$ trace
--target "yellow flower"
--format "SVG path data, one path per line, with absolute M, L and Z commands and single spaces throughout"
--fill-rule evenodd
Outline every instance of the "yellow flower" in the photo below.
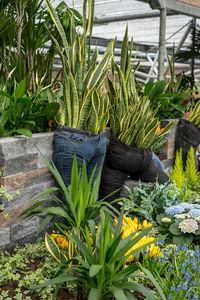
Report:
M 141 232 L 144 229 L 146 229 L 152 226 L 152 224 L 146 220 L 144 220 L 142 224 L 139 222 L 137 218 L 132 219 L 129 217 L 124 216 L 122 231 L 123 232 L 122 236 L 123 240 L 131 234 L 135 233 L 132 239 L 136 238 Z M 134 250 L 156 239 L 153 237 L 148 237 L 144 236 L 130 249 L 129 250 L 125 255 L 127 255 Z M 149 245 L 151 246 L 147 246 L 146 250 L 150 257 L 161 256 L 161 252 L 159 247 L 154 244 Z M 128 257 L 127 261 L 132 261 L 134 257 L 132 255 Z M 117 224 L 117 220 L 115 220 L 115 224 Z M 151 229 L 154 230 L 154 228 Z
M 64 248 L 68 248 L 69 246 L 69 240 L 67 239 L 68 238 L 59 233 L 55 233 L 55 231 L 53 231 L 52 235 L 51 233 L 51 238 L 54 239 L 58 246 L 64 249 Z M 70 237 L 71 235 L 71 233 L 70 233 L 66 231 L 65 231 Z

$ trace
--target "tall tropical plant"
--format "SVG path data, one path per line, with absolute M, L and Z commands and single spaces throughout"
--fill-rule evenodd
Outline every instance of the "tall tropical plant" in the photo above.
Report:
M 52 6 L 49 0 L 46 0 L 47 7 L 53 21 L 56 26 L 62 41 L 62 46 L 55 37 L 52 37 L 62 61 L 62 76 L 63 96 L 61 100 L 61 109 L 59 113 L 59 124 L 96 133 L 103 132 L 108 121 L 108 113 L 109 103 L 107 95 L 101 94 L 100 89 L 106 77 L 108 70 L 108 64 L 111 56 L 112 42 L 110 43 L 101 60 L 97 63 L 98 52 L 96 48 L 91 57 L 89 52 L 87 56 L 87 49 L 86 39 L 88 35 L 91 36 L 93 24 L 94 8 L 94 0 L 83 0 L 82 27 L 82 34 L 76 31 L 74 24 L 74 13 L 69 14 L 70 24 L 70 35 L 68 40 L 65 34 L 62 24 L 58 15 Z M 86 12 L 87 2 L 89 7 L 88 20 L 86 23 Z

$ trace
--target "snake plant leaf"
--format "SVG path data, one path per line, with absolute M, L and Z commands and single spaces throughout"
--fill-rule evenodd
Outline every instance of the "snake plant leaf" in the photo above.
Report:
M 93 67 L 93 69 L 96 64 L 98 55 L 98 50 L 96 46 L 95 48 L 92 55 L 91 60 L 91 64 Z
M 161 131 L 163 132 L 158 133 L 158 137 L 161 137 L 168 133 L 175 127 L 177 123 L 174 121 L 171 122 L 165 126 L 163 130 Z
M 94 92 L 92 94 L 92 104 L 96 119 L 96 122 L 92 125 L 95 127 L 95 131 L 98 131 L 98 124 L 99 126 L 98 121 L 99 121 L 98 114 L 100 107 L 100 98 L 96 90 L 94 90 Z
M 77 74 L 76 79 L 76 84 L 78 96 L 79 102 L 79 108 L 82 104 L 82 94 L 83 84 L 82 73 L 81 68 L 81 64 L 79 60 L 79 58 L 78 56 L 76 67 Z
M 91 77 L 88 83 L 87 88 L 89 90 L 93 89 L 93 88 L 97 87 L 98 80 L 100 79 L 102 74 L 107 66 L 111 55 L 111 49 L 104 54 L 102 59 L 101 60 L 98 64 L 94 71 L 92 72 Z
M 78 35 L 77 33 L 76 36 L 74 38 L 72 46 L 70 49 L 71 50 L 71 54 L 70 55 L 72 63 L 71 70 L 74 77 L 75 77 L 77 70 L 76 71 L 77 63 L 78 56 L 79 50 Z
M 92 103 L 91 96 L 93 91 L 91 90 L 89 91 L 88 91 L 85 97 L 84 97 L 82 105 L 80 109 L 79 116 L 78 128 L 81 130 L 86 130 L 84 129 L 89 116 L 90 111 Z
M 88 89 L 87 88 L 88 83 L 91 77 L 91 75 L 94 70 L 93 65 L 91 65 L 91 66 L 85 75 L 83 81 L 82 92 L 83 96 L 86 92 L 87 94 Z
M 66 73 L 65 72 L 65 76 L 63 76 L 63 93 L 64 101 L 63 108 L 61 114 L 60 124 L 63 125 L 67 124 L 70 128 L 72 125 L 72 116 L 71 101 L 70 86 L 70 82 L 68 77 Z
M 104 72 L 102 74 L 98 81 L 97 80 L 96 86 L 98 87 L 102 86 L 104 81 L 105 81 L 106 76 L 108 72 L 108 68 L 106 68 Z
M 59 263 L 61 262 L 60 259 L 60 251 L 56 243 L 47 232 L 45 235 L 45 243 L 46 247 L 51 254 Z
M 125 33 L 124 38 L 122 44 L 121 53 L 121 57 L 120 64 L 121 70 L 125 76 L 127 68 L 128 52 L 128 46 L 129 48 L 128 39 L 128 26 L 127 24 Z
M 71 87 L 71 94 L 72 110 L 72 125 L 70 125 L 74 128 L 76 128 L 78 123 L 79 113 L 79 101 L 77 88 L 76 83 L 73 77 L 71 71 L 69 74 L 70 85 Z
M 133 48 L 133 38 L 132 36 L 130 43 L 129 55 L 128 60 L 127 66 L 131 65 L 131 61 Z
M 159 120 L 154 119 L 156 120 L 152 120 L 152 121 L 148 126 L 148 131 L 146 130 L 145 129 L 145 135 L 143 139 L 139 145 L 138 143 L 138 147 L 141 149 L 149 149 L 151 146 L 152 142 L 153 142 L 156 135 L 156 131 L 158 127 L 159 121 Z M 147 134 L 146 132 L 147 131 Z
M 107 82 L 109 90 L 108 91 L 111 104 L 116 104 L 118 100 L 117 97 L 117 93 L 115 89 L 114 83 L 107 75 Z
M 124 104 L 127 109 L 128 109 L 128 98 L 126 86 L 125 82 L 125 78 L 123 73 L 119 66 L 118 67 L 117 63 L 115 63 L 115 67 L 117 71 L 118 74 L 121 87 L 121 91 L 120 89 L 121 95 L 121 100 Z
M 61 37 L 65 51 L 66 54 L 69 59 L 69 48 L 67 40 L 64 29 L 56 12 L 52 5 L 51 6 L 50 0 L 45 0 L 47 7 L 48 10 L 53 21 L 56 26 L 59 33 Z

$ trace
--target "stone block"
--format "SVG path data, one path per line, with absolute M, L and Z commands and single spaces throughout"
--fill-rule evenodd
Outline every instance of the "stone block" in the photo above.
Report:
M 43 168 L 47 167 L 47 166 L 43 158 L 40 154 L 39 152 L 38 154 L 38 168 Z M 50 150 L 49 151 L 49 152 L 44 154 L 43 152 L 43 154 L 45 157 L 49 162 L 53 161 L 53 154 L 54 152 Z
M 48 168 L 46 167 L 47 168 L 43 168 L 30 171 L 24 173 L 20 173 L 13 175 L 8 176 L 0 178 L 0 183 L 6 188 L 8 192 L 13 190 L 17 190 L 26 188 L 33 185 L 40 184 L 41 182 L 45 182 L 49 181 L 52 177 L 52 175 Z
M 159 154 L 160 154 L 166 157 L 167 158 L 173 158 L 175 155 L 175 140 L 173 139 L 168 139 L 166 142 L 161 148 L 159 152 Z
M 12 158 L 8 159 L 9 160 L 4 161 L 4 165 L 0 167 L 2 167 L 4 168 L 3 172 L 3 176 L 7 176 L 28 171 L 38 169 L 38 164 L 37 166 L 38 160 L 38 154 L 36 153 L 33 154 L 27 154 Z
M 42 133 L 34 134 L 33 137 L 32 142 L 29 138 L 26 142 L 26 153 L 32 153 L 36 152 L 39 154 L 40 151 L 43 155 L 45 155 L 49 153 L 53 153 L 54 145 L 54 132 L 45 132 L 47 133 Z
M 21 222 L 11 225 L 11 233 L 10 237 L 12 242 L 16 242 L 27 236 L 28 236 L 37 232 L 39 225 L 39 217 L 34 217 L 33 219 L 21 221 Z
M 27 204 L 28 202 L 39 194 L 45 191 L 46 190 L 49 183 L 49 180 L 47 184 L 43 183 L 28 187 L 28 188 L 23 189 L 19 190 L 20 195 L 16 195 L 16 193 L 15 191 L 11 191 L 9 194 L 14 198 L 13 200 L 9 201 L 3 197 L 2 202 L 4 205 L 4 211 L 7 212 L 10 210 L 14 209 L 19 208 Z M 50 182 L 52 182 L 51 180 Z
M 0 229 L 0 248 L 3 248 L 10 244 L 10 227 L 8 227 Z
M 2 229 L 8 227 L 13 224 L 21 222 L 24 219 L 20 216 L 22 212 L 29 208 L 32 204 L 29 203 L 21 207 L 16 209 L 12 209 L 8 211 L 4 211 L 0 213 L 0 229 Z M 7 215 L 6 217 L 4 216 L 5 214 Z
M 26 154 L 26 140 L 28 139 L 22 136 L 17 136 L 15 137 L 11 137 L 1 138 L 0 141 L 0 162 L 7 160 L 21 156 Z

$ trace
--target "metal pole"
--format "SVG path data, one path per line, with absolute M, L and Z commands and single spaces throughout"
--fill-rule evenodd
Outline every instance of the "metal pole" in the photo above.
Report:
M 159 37 L 159 51 L 158 68 L 158 80 L 163 80 L 165 76 L 164 71 L 165 52 L 165 45 L 166 27 L 166 9 L 164 8 L 165 9 L 160 9 L 160 20 Z
M 183 45 L 188 36 L 191 31 L 192 27 L 192 25 L 190 22 L 182 38 L 177 47 L 178 48 L 176 48 L 174 53 L 177 54 Z M 169 65 L 168 65 L 165 71 L 165 77 L 167 74 L 169 69 Z

